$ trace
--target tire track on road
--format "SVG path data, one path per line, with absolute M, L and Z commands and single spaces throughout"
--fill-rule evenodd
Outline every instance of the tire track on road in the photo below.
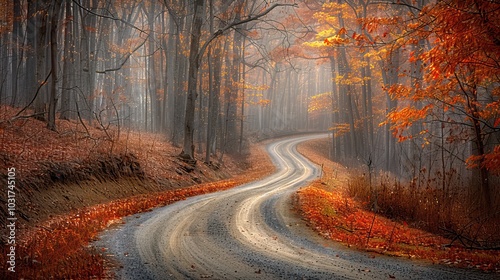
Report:
M 473 271 L 449 268 L 378 255 L 374 258 L 371 254 L 352 250 L 330 241 L 323 239 L 306 226 L 300 218 L 290 210 L 292 194 L 300 187 L 318 177 L 319 169 L 295 150 L 298 143 L 327 136 L 323 134 L 305 136 L 280 140 L 269 145 L 267 149 L 277 168 L 276 173 L 264 179 L 228 190 L 190 198 L 150 212 L 126 218 L 126 225 L 105 232 L 96 246 L 107 247 L 124 268 L 117 270 L 117 279 L 387 279 L 391 276 L 397 279 L 484 279 L 490 276 Z

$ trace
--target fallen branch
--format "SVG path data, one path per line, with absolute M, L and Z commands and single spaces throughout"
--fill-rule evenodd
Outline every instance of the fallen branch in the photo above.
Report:
M 454 242 L 458 240 L 462 245 L 463 247 L 467 249 L 482 250 L 500 250 L 500 246 L 495 246 L 491 247 L 487 246 L 483 246 L 480 241 L 474 240 L 462 234 L 450 229 L 444 228 L 441 227 L 440 229 L 448 233 L 449 236 L 452 236 L 451 240 L 449 244 L 445 244 L 444 247 L 450 247 L 452 246 Z M 476 245 L 471 245 L 471 244 L 475 244 Z
M 0 122 L 0 124 L 7 123 L 5 122 L 11 123 L 16 120 L 21 119 L 25 119 L 34 118 L 41 115 L 43 115 L 47 112 L 43 111 L 45 112 L 40 112 L 35 114 L 29 115 L 16 115 L 10 119 L 5 120 Z

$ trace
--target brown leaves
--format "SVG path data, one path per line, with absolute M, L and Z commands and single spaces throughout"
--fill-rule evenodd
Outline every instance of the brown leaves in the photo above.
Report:
M 202 184 L 186 188 L 145 195 L 140 195 L 80 209 L 66 215 L 54 217 L 33 227 L 20 230 L 16 252 L 22 259 L 16 266 L 17 278 L 34 279 L 84 279 L 103 278 L 106 273 L 104 269 L 105 261 L 99 252 L 95 252 L 88 248 L 88 244 L 105 228 L 120 221 L 122 217 L 140 212 L 148 211 L 155 207 L 167 205 L 191 196 L 227 189 L 261 177 L 275 170 L 267 155 L 261 148 L 251 149 L 251 155 L 246 161 L 248 172 L 241 173 L 243 163 L 227 159 L 225 163 L 225 171 L 230 173 L 241 172 L 238 176 L 222 181 Z M 148 179 L 157 180 L 181 181 L 192 178 L 182 172 L 178 175 L 175 170 L 181 163 L 175 161 L 176 150 L 159 135 L 144 133 L 121 131 L 120 137 L 115 138 L 113 143 L 107 138 L 106 133 L 87 124 L 87 131 L 80 122 L 66 121 L 58 121 L 59 132 L 53 132 L 46 129 L 44 123 L 31 118 L 8 121 L 18 110 L 3 106 L 0 110 L 0 162 L 5 165 L 15 164 L 16 169 L 22 170 L 24 178 L 38 174 L 40 162 L 63 163 L 70 165 L 78 159 L 84 160 L 98 154 L 117 155 L 124 151 L 134 154 L 144 170 Z M 0 252 L 0 261 L 6 266 L 6 245 Z M 199 165 L 198 169 L 209 168 L 204 165 Z M 211 170 L 202 170 L 204 174 Z

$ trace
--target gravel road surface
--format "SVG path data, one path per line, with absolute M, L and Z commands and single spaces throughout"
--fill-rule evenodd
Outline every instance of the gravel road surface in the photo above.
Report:
M 153 211 L 132 216 L 125 219 L 126 224 L 107 230 L 94 246 L 107 248 L 107 252 L 115 257 L 122 267 L 116 271 L 117 279 L 394 279 L 498 279 L 498 275 L 483 273 L 471 270 L 457 269 L 399 258 L 395 258 L 357 251 L 324 239 L 308 227 L 291 208 L 291 195 L 298 189 L 319 176 L 319 168 L 296 152 L 296 144 L 326 135 L 311 135 L 281 140 L 268 145 L 267 149 L 277 167 L 276 173 L 264 179 L 225 191 L 190 198 Z

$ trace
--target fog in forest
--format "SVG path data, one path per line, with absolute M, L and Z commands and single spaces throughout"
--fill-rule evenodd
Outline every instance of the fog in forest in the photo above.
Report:
M 488 206 L 498 194 L 500 125 L 499 104 L 500 49 L 497 4 L 482 0 L 480 5 L 469 5 L 469 1 L 374 1 L 370 0 L 304 1 L 134 0 L 107 1 L 101 0 L 46 0 L 42 1 L 3 1 L 0 9 L 0 100 L 2 104 L 17 108 L 20 116 L 30 116 L 46 122 L 48 128 L 57 131 L 56 119 L 71 120 L 106 130 L 113 128 L 122 133 L 132 130 L 158 133 L 181 150 L 183 158 L 210 161 L 210 156 L 245 153 L 250 141 L 303 132 L 330 132 L 329 157 L 349 167 L 361 167 L 368 174 L 385 171 L 417 188 L 432 186 L 447 193 L 466 187 Z

